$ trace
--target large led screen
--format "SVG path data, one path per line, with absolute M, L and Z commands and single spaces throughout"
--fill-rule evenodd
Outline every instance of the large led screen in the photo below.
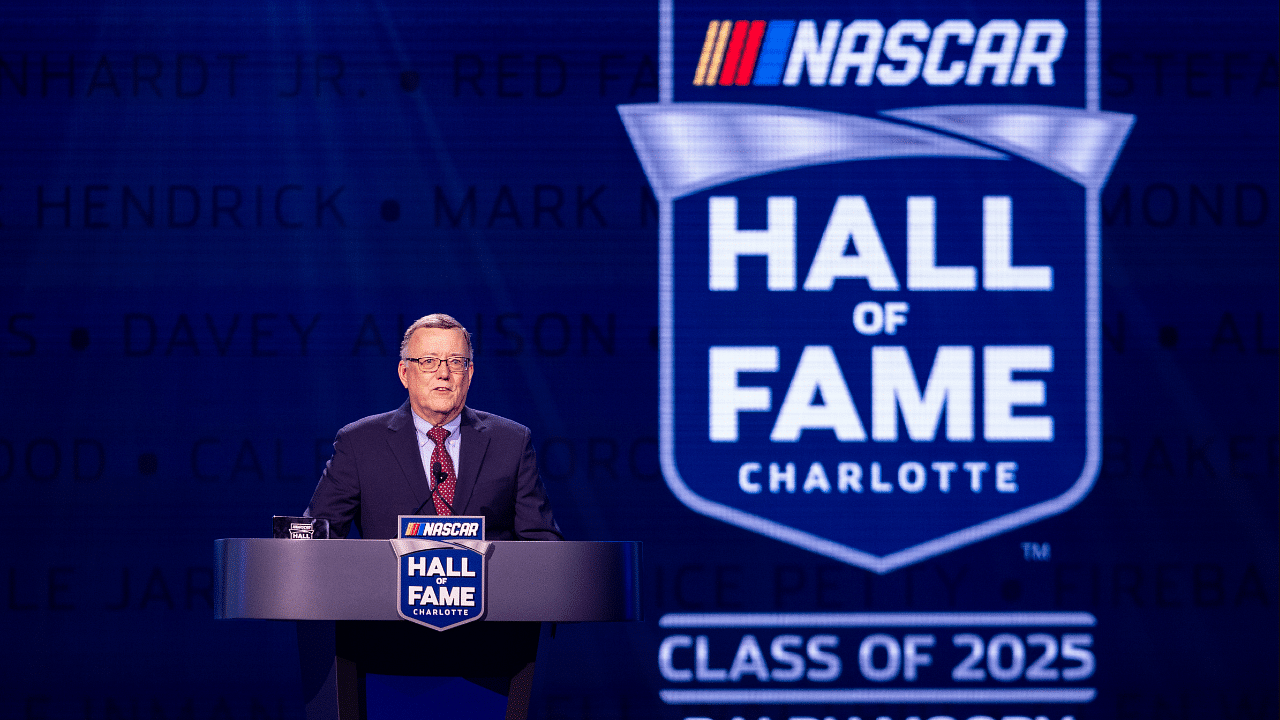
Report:
M 1277 9 L 1273 2 L 788 3 L 645 0 L 546 3 L 7 3 L 0 13 L 0 488 L 11 506 L 2 564 L 0 718 L 285 720 L 304 717 L 304 678 L 292 622 L 215 619 L 218 538 L 269 538 L 274 515 L 302 516 L 343 426 L 406 401 L 396 368 L 405 327 L 426 313 L 449 313 L 471 331 L 474 371 L 467 405 L 527 425 L 556 521 L 569 541 L 641 541 L 640 621 L 543 626 L 528 716 L 549 719 L 1222 718 L 1277 715 L 1278 268 Z M 375 673 L 366 677 L 369 714 L 425 707 L 423 684 Z

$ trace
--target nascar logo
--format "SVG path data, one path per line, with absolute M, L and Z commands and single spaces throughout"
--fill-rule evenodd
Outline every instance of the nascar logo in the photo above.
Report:
M 484 516 L 451 516 L 447 517 L 400 515 L 398 519 L 400 537 L 389 541 L 398 558 L 398 615 L 404 619 L 438 630 L 444 630 L 480 619 L 484 614 L 485 562 L 491 547 L 484 539 Z
M 725 20 L 725 6 L 701 3 L 688 14 L 671 12 L 658 102 L 618 107 L 659 205 L 660 458 L 667 486 L 685 506 L 698 513 L 876 572 L 887 572 L 1067 510 L 1088 493 L 1097 476 L 1101 446 L 1100 358 L 1100 193 L 1133 123 L 1132 116 L 1100 111 L 1096 6 L 1054 5 L 1050 16 L 1010 19 L 1002 5 L 973 6 L 969 19 Z M 804 87 L 780 104 L 776 86 Z M 854 94 L 822 91 L 827 87 L 864 87 Z M 824 7 L 806 15 L 829 18 L 840 11 Z M 706 88 L 737 87 L 731 99 Z
M 403 619 L 441 631 L 481 619 L 485 613 L 485 563 L 492 546 L 488 542 L 473 540 L 458 540 L 450 542 L 401 538 L 389 541 L 398 558 L 397 613 Z
M 820 33 L 816 20 L 710 20 L 692 82 L 696 86 L 797 86 L 806 74 L 810 86 L 844 86 L 851 81 L 855 85 L 906 86 L 920 79 L 932 86 L 972 85 L 1025 86 L 1034 76 L 1039 86 L 1055 85 L 1054 65 L 1061 57 L 1068 33 L 1065 24 L 1059 19 L 1029 19 L 1023 25 L 1012 19 L 993 19 L 978 27 L 968 19 L 947 19 L 932 28 L 922 20 L 898 20 L 887 29 L 879 20 L 859 19 L 844 25 L 840 20 L 827 20 Z
M 481 523 L 477 522 L 407 522 L 402 537 L 458 537 L 479 539 Z

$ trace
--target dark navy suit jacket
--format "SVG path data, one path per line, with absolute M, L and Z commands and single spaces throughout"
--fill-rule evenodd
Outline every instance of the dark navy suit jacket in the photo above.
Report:
M 387 539 L 397 537 L 397 514 L 435 515 L 408 401 L 395 411 L 363 418 L 340 429 L 334 443 L 334 455 L 326 466 L 305 515 L 329 520 L 332 536 L 346 537 L 353 521 L 365 539 Z M 563 538 L 554 520 L 544 486 L 539 475 L 529 429 L 508 419 L 464 407 L 461 416 L 460 464 L 453 503 L 454 515 L 484 515 L 487 540 L 558 540 Z

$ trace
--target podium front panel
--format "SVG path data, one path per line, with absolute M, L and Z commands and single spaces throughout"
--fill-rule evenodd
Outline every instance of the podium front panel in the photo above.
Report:
M 397 620 L 397 557 L 387 540 L 307 540 L 242 538 L 215 540 L 215 617 L 222 619 L 347 620 Z M 639 592 L 640 544 L 635 542 L 555 542 L 495 541 L 487 566 L 487 593 L 485 621 L 535 621 L 572 622 L 641 620 Z

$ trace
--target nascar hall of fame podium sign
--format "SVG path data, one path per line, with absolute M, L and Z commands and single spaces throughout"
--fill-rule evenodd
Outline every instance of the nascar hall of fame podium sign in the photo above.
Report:
M 398 516 L 399 538 L 389 541 L 398 558 L 398 614 L 404 619 L 441 631 L 481 619 L 485 613 L 485 565 L 492 545 L 484 540 L 484 518 L 480 516 Z
M 1099 110 L 1098 3 L 956 4 L 682 3 L 661 5 L 660 102 L 618 108 L 660 206 L 661 460 L 668 487 L 691 510 L 874 572 L 886 572 L 1067 510 L 1091 489 L 1100 465 L 1100 193 L 1134 117 Z

